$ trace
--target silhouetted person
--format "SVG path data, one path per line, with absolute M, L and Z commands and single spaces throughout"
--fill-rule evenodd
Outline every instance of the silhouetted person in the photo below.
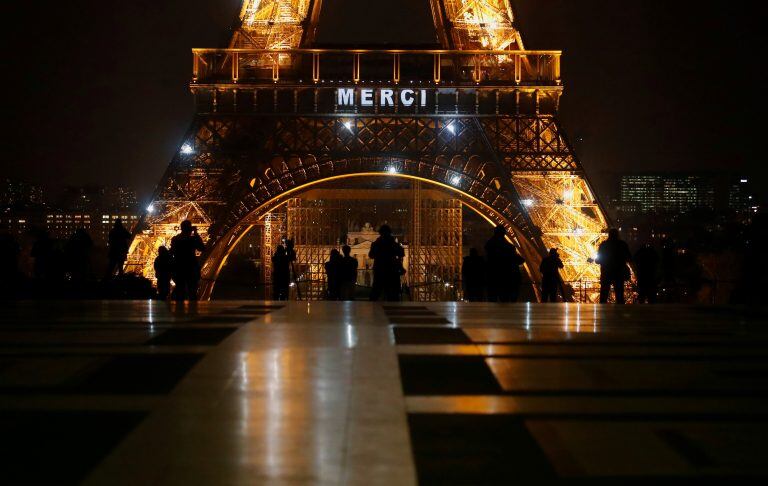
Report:
M 354 300 L 358 269 L 358 262 L 356 258 L 350 256 L 351 250 L 350 246 L 344 245 L 342 248 L 343 255 L 341 265 L 341 299 L 347 301 Z
M 486 271 L 485 266 L 485 262 L 476 248 L 472 248 L 469 255 L 463 259 L 462 270 L 462 280 L 465 300 L 472 302 L 477 302 L 482 301 L 484 296 L 485 276 Z
M 542 261 L 540 265 L 540 272 L 542 276 L 542 302 L 557 302 L 558 287 L 560 287 L 560 279 L 559 270 L 565 267 L 556 248 L 551 248 L 548 254 Z
M 124 227 L 120 218 L 118 218 L 109 233 L 108 238 L 108 260 L 107 277 L 110 278 L 114 276 L 116 271 L 118 275 L 123 275 L 123 266 L 128 253 L 131 236 L 130 232 Z
M 91 252 L 93 245 L 93 241 L 87 232 L 82 228 L 76 230 L 67 242 L 64 249 L 64 253 L 67 270 L 74 282 L 82 282 L 87 278 Z
M 636 272 L 638 295 L 638 301 L 641 303 L 648 303 L 652 304 L 656 302 L 657 294 L 657 269 L 659 261 L 659 255 L 651 244 L 646 244 L 635 253 L 634 262 Z
M 34 260 L 33 275 L 36 280 L 49 280 L 54 272 L 56 254 L 55 253 L 54 243 L 50 238 L 46 231 L 40 231 L 35 242 L 33 244 L 31 251 L 31 255 Z
M 611 229 L 607 240 L 600 244 L 598 249 L 596 262 L 600 264 L 601 269 L 600 284 L 600 303 L 606 303 L 610 294 L 611 286 L 613 286 L 617 304 L 624 304 L 624 284 L 630 277 L 629 269 L 627 265 L 631 260 L 631 255 L 627 244 L 619 238 L 618 230 Z
M 517 302 L 522 278 L 520 268 L 525 262 L 514 246 L 505 239 L 507 232 L 503 226 L 497 226 L 494 231 L 494 235 L 488 241 L 485 246 L 487 262 L 487 278 L 488 300 L 492 302 Z
M 4 233 L 0 235 L 0 288 L 3 292 L 0 298 L 7 295 L 17 292 L 17 284 L 20 277 L 19 268 L 19 262 L 20 248 L 14 237 L 9 234 Z
M 289 297 L 290 273 L 290 268 L 291 262 L 295 260 L 295 252 L 293 251 L 292 242 L 288 241 L 288 250 L 282 245 L 278 245 L 275 252 L 272 257 L 273 271 L 272 269 L 273 300 L 287 301 Z
M 157 289 L 158 299 L 163 300 L 167 300 L 170 293 L 172 274 L 173 276 L 173 259 L 169 250 L 164 246 L 160 246 L 158 250 L 158 254 L 153 263 L 154 270 L 157 280 Z
M 324 264 L 325 268 L 327 280 L 327 300 L 340 300 L 341 288 L 342 257 L 337 249 L 332 249 L 330 253 L 329 260 Z
M 172 238 L 170 251 L 173 259 L 173 279 L 176 285 L 175 290 L 175 300 L 180 301 L 189 300 L 193 301 L 197 299 L 197 294 L 200 277 L 200 269 L 196 252 L 201 252 L 205 250 L 203 242 L 190 220 L 184 220 L 180 226 L 180 233 Z
M 402 261 L 404 257 L 404 248 L 393 238 L 391 228 L 387 225 L 382 225 L 379 231 L 380 237 L 372 243 L 369 255 L 374 261 L 373 268 L 373 285 L 369 300 L 376 301 L 383 295 L 387 301 L 396 301 L 400 300 L 401 287 L 400 278 L 404 273 Z

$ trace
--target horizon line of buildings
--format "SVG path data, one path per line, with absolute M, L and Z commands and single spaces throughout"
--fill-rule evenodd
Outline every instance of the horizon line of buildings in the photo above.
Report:
M 620 174 L 614 186 L 614 195 L 608 198 L 610 210 L 619 218 L 647 215 L 682 215 L 698 210 L 702 210 L 720 213 L 729 213 L 744 220 L 759 212 L 761 208 L 755 184 L 750 177 L 730 174 L 703 172 L 657 172 Z
M 49 201 L 42 186 L 9 179 L 0 179 L 0 231 L 5 231 L 19 239 L 34 237 L 33 232 L 40 230 L 46 231 L 52 239 L 66 240 L 76 231 L 80 229 L 87 231 L 97 246 L 106 246 L 109 232 L 118 219 L 122 220 L 127 229 L 132 230 L 142 217 L 135 191 L 125 186 L 100 186 L 96 185 L 76 186 L 68 186 Z

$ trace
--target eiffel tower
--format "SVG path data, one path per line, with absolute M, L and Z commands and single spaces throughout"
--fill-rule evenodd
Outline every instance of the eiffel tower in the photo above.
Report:
M 193 220 L 208 247 L 202 258 L 201 298 L 210 297 L 214 283 L 230 252 L 247 232 L 288 199 L 321 182 L 354 177 L 402 177 L 445 190 L 492 223 L 505 226 L 528 263 L 525 268 L 533 281 L 539 280 L 538 265 L 548 248 L 559 248 L 565 265 L 562 276 L 575 301 L 594 298 L 600 270 L 591 259 L 608 226 L 605 215 L 556 117 L 563 88 L 560 71 L 561 51 L 526 50 L 508 0 L 429 0 L 436 36 L 436 49 L 393 49 L 321 48 L 314 43 L 323 0 L 244 0 L 237 28 L 228 48 L 193 49 L 191 88 L 197 114 L 160 182 L 133 241 L 125 269 L 153 277 L 151 264 L 159 245 L 167 245 L 183 219 Z

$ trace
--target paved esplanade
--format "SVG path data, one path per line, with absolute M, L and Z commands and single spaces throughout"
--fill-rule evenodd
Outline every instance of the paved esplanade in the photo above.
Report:
M 727 476 L 765 475 L 768 470 L 767 428 L 768 354 L 764 313 L 712 308 L 568 305 L 410 304 L 387 306 L 372 303 L 296 302 L 275 305 L 232 302 L 203 303 L 180 312 L 150 302 L 11 303 L 0 317 L 0 450 L 3 463 L 0 483 L 73 483 L 86 477 L 85 484 L 424 484 L 539 484 L 561 478 L 607 477 L 617 479 L 702 475 Z

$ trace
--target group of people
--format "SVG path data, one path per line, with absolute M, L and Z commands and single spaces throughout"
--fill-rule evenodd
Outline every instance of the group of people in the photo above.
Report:
M 472 247 L 462 266 L 462 279 L 465 301 L 515 302 L 519 299 L 522 276 L 521 268 L 526 262 L 509 239 L 505 228 L 499 225 L 485 245 L 485 259 Z M 616 303 L 623 304 L 625 284 L 631 277 L 630 262 L 634 263 L 639 302 L 655 303 L 657 293 L 655 276 L 659 258 L 652 246 L 646 245 L 639 250 L 633 259 L 627 243 L 621 240 L 617 230 L 612 229 L 604 242 L 600 244 L 595 261 L 601 268 L 600 303 L 607 303 L 613 288 Z M 180 226 L 181 232 L 171 240 L 171 248 L 160 247 L 154 266 L 158 282 L 158 295 L 164 299 L 169 296 L 171 279 L 175 282 L 174 296 L 176 300 L 192 300 L 196 298 L 200 275 L 200 268 L 196 254 L 206 248 L 191 221 L 183 221 Z M 373 261 L 373 282 L 369 300 L 399 301 L 402 293 L 401 277 L 406 273 L 403 263 L 405 252 L 403 247 L 395 238 L 387 224 L 380 226 L 379 237 L 371 245 L 369 256 Z M 351 256 L 351 247 L 344 245 L 341 252 L 333 248 L 325 265 L 328 300 L 354 300 L 358 269 L 358 260 Z M 288 300 L 292 267 L 296 254 L 292 240 L 286 240 L 285 245 L 279 244 L 272 258 L 273 300 Z M 556 302 L 559 294 L 565 301 L 564 287 L 559 273 L 564 265 L 557 249 L 553 247 L 540 263 L 542 302 Z M 119 244 L 125 236 L 116 225 L 112 249 L 113 236 L 110 232 L 110 270 L 113 271 L 112 258 L 121 263 L 117 266 L 121 271 L 127 247 Z
M 461 272 L 465 301 L 515 302 L 519 299 L 522 276 L 521 268 L 526 262 L 508 237 L 506 229 L 499 225 L 485 245 L 485 259 L 474 247 L 463 261 Z M 615 296 L 615 303 L 625 303 L 625 284 L 631 277 L 631 263 L 636 277 L 639 302 L 655 303 L 657 299 L 657 268 L 661 259 L 652 245 L 644 245 L 633 257 L 626 242 L 622 241 L 617 230 L 611 229 L 605 241 L 600 244 L 594 262 L 600 265 L 600 303 L 608 302 L 612 289 Z M 205 246 L 194 225 L 186 219 L 180 226 L 180 233 L 172 238 L 170 248 L 160 247 L 153 264 L 157 281 L 157 294 L 160 299 L 196 300 L 201 273 L 197 255 L 205 250 Z M 34 260 L 34 278 L 39 281 L 54 281 L 57 274 L 67 275 L 74 282 L 86 279 L 93 242 L 85 230 L 77 230 L 61 249 L 43 232 L 32 246 L 30 254 Z M 390 227 L 385 224 L 379 230 L 379 237 L 371 244 L 369 256 L 373 261 L 373 280 L 369 300 L 399 301 L 402 293 L 401 277 L 406 273 L 403 263 L 405 252 L 403 247 L 395 238 Z M 328 300 L 354 300 L 358 271 L 358 260 L 351 256 L 351 248 L 345 244 L 340 251 L 333 249 L 325 265 Z M 272 257 L 273 300 L 288 300 L 292 266 L 297 257 L 293 242 L 289 240 L 278 246 Z M 559 271 L 565 267 L 557 249 L 552 248 L 539 264 L 541 302 L 556 302 L 559 295 L 567 301 Z M 106 278 L 122 275 L 132 236 L 118 218 L 109 234 Z M 0 269 L 5 276 L 17 273 L 18 246 L 10 237 L 1 240 L 3 259 L 0 263 Z M 171 280 L 175 285 L 171 295 Z
M 631 277 L 630 263 L 633 263 L 637 285 L 638 303 L 655 303 L 657 299 L 657 269 L 660 259 L 658 254 L 651 244 L 645 244 L 638 250 L 633 258 L 626 242 L 620 239 L 618 230 L 611 228 L 607 240 L 599 245 L 596 261 L 601 267 L 600 285 L 600 303 L 608 302 L 612 287 L 615 295 L 615 302 L 619 304 L 625 304 L 625 284 Z
M 340 300 L 347 301 L 354 300 L 355 294 L 355 287 L 357 279 L 358 263 L 357 259 L 351 256 L 351 247 L 347 245 L 343 245 L 341 254 L 337 249 L 331 250 L 329 259 L 325 264 L 325 268 L 327 279 L 327 300 Z
M 492 237 L 485 244 L 486 258 L 481 257 L 477 249 L 471 248 L 469 256 L 464 258 L 462 266 L 462 280 L 465 299 L 471 302 L 487 300 L 491 302 L 516 302 L 519 297 L 522 276 L 520 268 L 525 262 L 515 246 L 507 240 L 507 230 L 501 226 L 497 226 Z
M 45 230 L 35 230 L 31 233 L 36 237 L 28 253 L 32 260 L 31 275 L 35 283 L 41 286 L 59 287 L 65 281 L 77 285 L 82 284 L 92 279 L 94 241 L 84 228 L 79 228 L 73 232 L 67 240 L 61 243 L 53 239 Z M 118 217 L 108 235 L 107 259 L 104 280 L 108 280 L 116 274 L 122 274 L 124 263 L 128 253 L 131 235 Z M 18 265 L 22 250 L 16 240 L 8 234 L 0 235 L 0 278 L 6 285 L 12 285 L 22 276 Z
M 486 301 L 493 302 L 515 302 L 519 299 L 522 276 L 521 267 L 527 263 L 507 237 L 507 230 L 501 226 L 497 226 L 492 236 L 485 245 L 486 258 L 482 257 L 477 249 L 471 248 L 469 256 L 464 258 L 462 266 L 462 280 L 465 300 L 472 302 Z M 549 253 L 542 261 L 539 268 L 542 276 L 541 296 L 543 302 L 557 302 L 558 291 L 562 294 L 562 283 L 560 279 L 559 272 L 564 266 L 557 249 L 551 249 Z
M 526 262 L 508 237 L 506 228 L 497 225 L 492 236 L 485 245 L 485 259 L 475 247 L 464 260 L 461 268 L 464 297 L 466 301 L 515 302 L 519 299 L 522 280 L 521 268 Z M 403 262 L 405 254 L 403 246 L 393 237 L 391 228 L 384 224 L 379 231 L 380 236 L 371 246 L 369 256 L 373 261 L 373 282 L 369 300 L 376 301 L 382 299 L 389 301 L 400 300 L 402 291 L 401 278 L 405 273 Z M 596 261 L 601 267 L 600 303 L 606 303 L 613 287 L 617 304 L 625 302 L 624 291 L 625 283 L 631 276 L 629 264 L 632 259 L 628 245 L 620 239 L 617 230 L 611 230 L 607 239 L 598 248 Z M 358 263 L 356 259 L 350 256 L 351 248 L 346 245 L 342 248 L 343 256 L 336 248 L 330 252 L 330 258 L 325 264 L 328 300 L 354 300 Z M 542 302 L 557 302 L 559 298 L 566 300 L 565 290 L 560 274 L 564 265 L 557 248 L 551 248 L 539 265 L 541 280 L 540 294 Z M 638 251 L 634 259 L 638 284 L 638 297 L 641 302 L 655 302 L 656 295 L 654 275 L 659 256 L 651 246 L 647 245 Z M 290 275 L 290 263 L 297 259 L 290 240 L 287 249 L 280 244 L 272 259 L 274 294 L 274 300 L 287 300 Z
M 369 300 L 376 301 L 382 299 L 389 301 L 399 301 L 402 291 L 401 278 L 405 273 L 403 262 L 405 254 L 403 246 L 394 238 L 391 227 L 385 224 L 380 227 L 379 236 L 371 245 L 369 256 L 373 261 L 373 281 Z M 354 301 L 358 271 L 358 260 L 351 256 L 351 246 L 343 245 L 341 253 L 336 249 L 331 250 L 329 258 L 325 265 L 327 283 L 326 298 L 330 300 Z M 277 248 L 272 258 L 273 268 L 273 300 L 288 300 L 291 265 L 296 258 L 292 240 L 287 240 L 285 248 L 281 243 Z
M 153 264 L 157 280 L 157 288 L 158 298 L 164 300 L 170 297 L 177 301 L 196 300 L 201 273 L 200 266 L 196 254 L 205 250 L 205 246 L 196 228 L 188 219 L 180 224 L 180 233 L 171 239 L 170 249 L 164 246 L 160 247 Z M 171 279 L 175 285 L 171 296 Z

